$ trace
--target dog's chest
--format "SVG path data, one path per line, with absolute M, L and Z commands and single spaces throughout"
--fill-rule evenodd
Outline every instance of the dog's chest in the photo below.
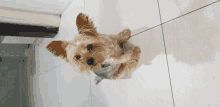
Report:
M 117 57 L 121 55 L 122 54 L 122 50 L 121 47 L 120 47 L 118 42 L 113 40 L 109 38 L 107 37 L 109 36 L 104 36 L 103 38 L 103 42 L 104 42 L 106 46 L 106 50 L 109 57 Z

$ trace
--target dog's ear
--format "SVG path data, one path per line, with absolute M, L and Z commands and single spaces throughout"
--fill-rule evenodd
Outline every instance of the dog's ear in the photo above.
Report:
M 94 26 L 93 22 L 89 19 L 89 17 L 82 13 L 79 13 L 76 20 L 76 24 L 78 29 L 79 34 L 87 35 L 92 36 L 96 36 L 97 35 L 97 31 L 95 27 Z
M 119 33 L 119 35 L 124 36 L 129 36 L 130 38 L 131 34 L 131 30 L 130 29 L 126 29 L 122 31 Z
M 119 36 L 119 38 L 117 39 L 124 41 L 126 41 L 130 39 L 131 35 L 131 30 L 130 29 L 126 29 L 122 31 L 118 34 Z
M 60 57 L 68 62 L 66 48 L 67 47 L 69 43 L 66 41 L 58 40 L 60 41 L 54 41 L 50 42 L 46 48 L 48 49 L 46 50 L 49 50 L 52 54 L 53 52 L 54 56 L 56 56 Z

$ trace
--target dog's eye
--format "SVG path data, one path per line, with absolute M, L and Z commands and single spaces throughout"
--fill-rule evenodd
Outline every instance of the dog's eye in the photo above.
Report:
M 91 44 L 87 46 L 88 51 L 89 50 L 92 50 L 93 48 L 93 46 Z
M 82 57 L 80 56 L 76 56 L 76 60 L 77 58 L 78 60 Z

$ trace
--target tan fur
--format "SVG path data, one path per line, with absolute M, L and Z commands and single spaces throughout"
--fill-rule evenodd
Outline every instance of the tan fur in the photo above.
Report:
M 63 40 L 56 41 L 52 41 L 47 47 L 48 50 L 52 52 L 55 56 L 58 56 L 65 60 L 69 63 L 78 68 L 81 73 L 86 73 L 86 71 L 89 75 L 89 70 L 93 72 L 98 70 L 103 64 L 103 63 L 108 62 L 112 64 L 121 64 L 121 65 L 117 71 L 111 76 L 111 79 L 119 79 L 123 77 L 126 73 L 126 72 L 130 72 L 127 74 L 131 75 L 130 71 L 134 69 L 137 65 L 140 57 L 140 49 L 138 46 L 134 46 L 126 40 L 130 40 L 131 32 L 128 28 L 118 34 L 114 34 L 106 35 L 98 33 L 93 23 L 89 18 L 89 17 L 81 13 L 77 16 L 76 24 L 78 29 L 79 35 L 80 36 L 76 36 L 73 40 L 69 41 L 61 41 Z M 120 43 L 123 43 L 123 48 L 120 47 Z M 92 44 L 92 49 L 87 47 L 88 45 L 91 46 Z M 94 59 L 90 62 L 86 62 L 90 59 Z M 77 56 L 80 56 L 80 59 L 77 59 Z M 124 50 L 126 50 L 126 53 L 124 53 Z M 93 65 L 88 65 L 91 64 Z

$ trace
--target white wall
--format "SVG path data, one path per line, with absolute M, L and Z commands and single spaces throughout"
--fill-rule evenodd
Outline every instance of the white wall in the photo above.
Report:
M 71 2 L 73 0 L 52 0 L 54 1 L 48 0 L 1 0 L 0 3 L 0 7 L 5 7 L 21 9 L 27 10 L 36 11 L 40 13 L 40 12 L 54 14 L 62 14 L 62 13 Z

